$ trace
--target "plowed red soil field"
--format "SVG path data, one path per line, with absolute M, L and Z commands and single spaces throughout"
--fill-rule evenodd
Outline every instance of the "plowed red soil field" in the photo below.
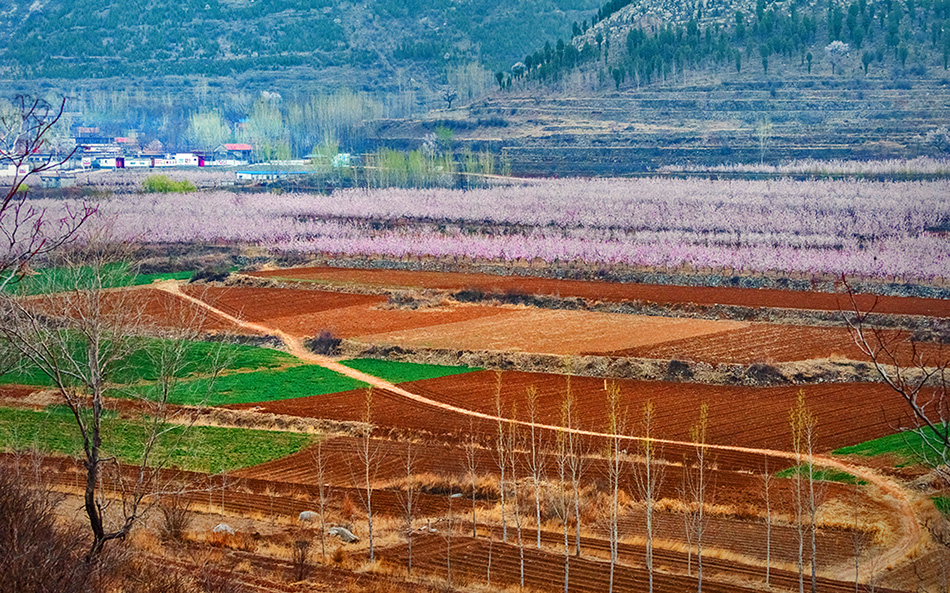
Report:
M 418 535 L 413 540 L 413 565 L 422 571 L 445 576 L 450 566 L 455 582 L 485 583 L 491 569 L 491 584 L 517 586 L 520 572 L 519 550 L 511 541 L 509 532 L 509 543 L 455 536 L 450 542 L 442 535 Z M 755 584 L 741 584 L 747 579 L 759 579 L 764 570 L 707 557 L 709 569 L 704 575 L 703 590 L 712 593 L 740 593 L 761 590 Z M 525 585 L 530 588 L 553 591 L 563 587 L 564 569 L 564 555 L 527 547 L 524 551 Z M 654 591 L 658 593 L 679 593 L 696 589 L 696 578 L 687 576 L 687 555 L 656 550 L 655 562 L 664 569 L 654 573 Z M 609 564 L 604 561 L 571 557 L 569 564 L 569 591 L 600 593 L 608 590 Z M 648 572 L 639 564 L 631 566 L 624 563 L 615 568 L 614 581 L 615 591 L 648 592 Z M 820 590 L 846 593 L 854 590 L 854 584 L 820 579 Z M 382 557 L 404 565 L 407 560 L 407 547 L 399 546 L 381 551 Z M 789 588 L 797 585 L 797 574 L 774 570 L 777 585 Z M 620 553 L 621 561 L 630 560 L 637 553 L 623 545 Z M 448 555 L 452 562 L 445 562 Z
M 316 485 L 254 478 L 237 474 L 211 475 L 190 472 L 166 470 L 156 482 L 170 492 L 181 490 L 181 499 L 201 506 L 210 505 L 215 510 L 251 516 L 261 514 L 270 517 L 296 517 L 301 511 L 314 510 L 319 494 Z M 84 488 L 85 473 L 78 460 L 60 457 L 47 457 L 42 460 L 43 477 L 50 485 L 78 489 Z M 399 492 L 394 490 L 374 490 L 373 499 L 374 512 L 391 516 L 400 516 L 404 512 Z M 448 511 L 449 500 L 442 496 L 421 494 L 418 501 L 418 517 L 440 517 Z M 122 465 L 123 484 L 107 473 L 102 476 L 102 488 L 116 492 L 130 489 L 137 475 L 138 467 Z M 356 488 L 332 486 L 327 493 L 331 507 L 338 508 L 347 497 L 358 505 L 362 499 Z M 0 453 L 0 470 L 9 471 L 18 463 L 23 472 L 36 471 L 30 459 Z
M 613 351 L 610 355 L 672 360 L 707 362 L 713 364 L 720 362 L 747 364 L 758 362 L 775 363 L 830 358 L 857 361 L 867 361 L 868 357 L 856 345 L 848 329 L 829 327 L 779 325 L 762 323 L 752 323 L 744 327 L 695 339 L 674 339 L 658 344 Z M 912 364 L 914 353 L 907 333 L 894 331 L 883 334 L 889 346 L 902 364 Z M 925 361 L 933 363 L 950 352 L 950 347 L 932 343 L 918 343 L 916 347 L 917 353 Z
M 249 287 L 204 287 L 186 286 L 181 289 L 187 294 L 201 299 L 215 307 L 243 320 L 258 322 L 265 322 L 272 319 L 317 313 L 333 309 L 352 306 L 383 303 L 387 300 L 385 296 L 351 294 L 336 292 L 311 291 L 275 288 Z
M 712 577 L 729 575 L 765 580 L 766 533 L 764 524 L 712 518 L 704 533 L 704 573 Z M 770 578 L 771 585 L 792 589 L 797 586 L 797 573 L 776 568 L 780 564 L 793 565 L 797 560 L 798 533 L 796 529 L 787 526 L 773 525 L 770 546 L 772 564 Z M 851 532 L 824 530 L 816 534 L 818 567 L 819 571 L 854 561 Z M 657 542 L 682 540 L 685 528 L 682 516 L 659 514 L 654 534 Z M 687 554 L 681 550 L 655 548 L 653 561 L 666 572 L 686 572 Z M 645 546 L 621 542 L 618 546 L 618 562 L 634 566 L 645 566 Z M 582 537 L 582 548 L 588 556 L 596 555 L 602 559 L 609 559 L 609 537 L 606 530 L 597 537 Z M 555 553 L 563 551 L 563 533 L 542 532 L 542 543 L 547 545 L 546 551 Z M 825 578 L 819 578 L 821 591 L 853 591 L 853 583 L 844 583 Z M 620 540 L 630 535 L 642 537 L 645 532 L 642 524 L 637 532 L 631 533 L 632 522 L 621 521 Z M 720 550 L 744 556 L 741 562 L 724 560 L 717 556 Z M 529 542 L 536 543 L 536 532 L 530 529 L 525 537 Z M 810 549 L 805 552 L 805 562 L 809 563 L 811 558 Z M 495 537 L 500 539 L 501 535 L 496 528 Z M 756 561 L 763 565 L 755 566 Z
M 892 433 L 896 422 L 906 413 L 905 405 L 898 395 L 882 384 L 828 384 L 770 387 L 724 386 L 685 383 L 617 380 L 624 405 L 629 411 L 629 423 L 634 431 L 644 403 L 651 400 L 655 407 L 655 437 L 673 440 L 688 440 L 689 429 L 696 421 L 699 405 L 705 401 L 709 406 L 709 442 L 724 445 L 785 450 L 790 448 L 788 414 L 800 389 L 804 390 L 807 403 L 818 420 L 817 438 L 818 450 L 828 451 Z M 407 429 L 457 437 L 469 432 L 470 419 L 440 411 L 380 391 L 374 394 L 374 422 L 381 426 Z M 501 398 L 506 416 L 514 405 L 521 420 L 527 417 L 527 388 L 534 387 L 539 392 L 537 421 L 548 424 L 559 424 L 563 396 L 569 380 L 565 375 L 509 371 L 502 373 Z M 494 414 L 497 374 L 491 370 L 402 384 L 406 389 L 437 401 L 480 412 Z M 245 409 L 258 406 L 265 412 L 340 420 L 359 420 L 364 391 L 352 391 L 322 396 L 236 406 Z M 606 399 L 603 378 L 571 377 L 569 386 L 577 399 L 580 428 L 602 431 L 606 424 Z M 475 419 L 474 430 L 492 435 L 497 427 L 492 423 Z
M 851 310 L 851 304 L 847 296 L 829 293 L 737 288 L 691 287 L 536 278 L 515 276 L 493 276 L 485 274 L 391 270 L 375 270 L 314 267 L 255 272 L 250 275 L 270 278 L 345 285 L 350 284 L 454 290 L 477 289 L 489 292 L 509 292 L 566 297 L 576 297 L 605 301 L 641 301 L 665 304 L 734 305 L 757 308 L 762 307 L 813 310 Z M 858 295 L 857 304 L 863 311 L 871 308 L 880 313 L 950 317 L 950 300 L 922 298 Z
M 33 386 L 11 385 L 3 384 L 5 385 L 0 385 L 0 400 L 14 401 L 24 399 L 41 388 Z
M 382 308 L 381 304 L 386 302 L 386 297 L 317 291 L 251 287 L 214 287 L 203 293 L 193 293 L 186 287 L 186 292 L 240 319 L 264 324 L 297 337 L 313 336 L 324 330 L 329 331 L 338 337 L 347 338 L 364 334 L 408 330 L 512 313 L 514 309 L 473 305 L 461 305 L 422 309 Z
M 734 506 L 738 511 L 748 508 L 757 508 L 761 502 L 761 480 L 749 471 L 763 471 L 764 457 L 758 456 L 759 467 L 745 468 L 738 471 L 723 468 L 719 462 L 709 484 L 710 498 L 717 504 Z M 310 448 L 289 456 L 233 472 L 234 477 L 301 485 L 312 487 L 319 484 L 315 459 L 315 448 Z M 415 471 L 420 474 L 429 474 L 450 482 L 464 484 L 468 474 L 465 450 L 459 445 L 417 443 L 412 446 Z M 322 453 L 325 465 L 324 482 L 336 487 L 353 487 L 360 483 L 364 466 L 357 451 L 358 441 L 346 437 L 329 440 L 323 446 Z M 374 464 L 374 479 L 380 484 L 392 483 L 406 477 L 407 443 L 403 441 L 377 439 L 370 445 L 378 463 Z M 683 483 L 682 455 L 675 465 L 664 465 L 659 498 L 681 498 L 679 491 Z M 772 486 L 773 512 L 792 513 L 792 486 L 788 480 L 776 480 Z M 481 448 L 476 450 L 476 470 L 479 476 L 498 476 L 497 454 L 493 449 Z M 602 459 L 586 458 L 584 465 L 584 481 L 603 485 L 609 470 Z M 631 493 L 636 491 L 634 468 L 640 465 L 631 461 L 623 471 L 622 488 Z M 557 471 L 553 454 L 541 456 L 546 479 L 554 479 Z M 523 453 L 518 456 L 517 474 L 523 477 L 530 475 L 528 456 Z M 847 487 L 837 484 L 826 484 L 826 494 L 843 496 Z M 773 470 L 786 466 L 787 462 L 772 458 L 768 466 Z
M 445 349 L 512 351 L 566 355 L 589 353 L 647 358 L 749 364 L 758 362 L 775 363 L 814 359 L 838 358 L 861 361 L 866 359 L 846 329 L 587 312 L 470 305 L 455 305 L 426 309 L 385 308 L 385 297 L 318 291 L 254 287 L 188 287 L 183 291 L 239 318 L 276 328 L 295 336 L 311 336 L 325 330 L 343 338 L 352 338 L 369 343 Z M 146 300 L 146 315 L 164 324 L 180 324 L 189 318 L 198 319 L 208 331 L 239 331 L 232 324 L 213 315 L 197 316 L 190 305 L 172 295 L 158 290 L 139 290 L 134 298 Z M 909 363 L 911 353 L 907 334 L 889 333 L 903 364 Z M 917 349 L 929 361 L 941 354 L 940 345 L 920 344 Z
M 247 334 L 249 330 L 237 326 L 221 317 L 166 291 L 150 288 L 132 288 L 134 289 L 107 291 L 102 293 L 104 315 L 115 317 L 114 322 L 121 324 L 132 324 L 138 327 L 146 327 L 150 325 L 161 327 L 183 327 L 202 332 L 223 332 Z M 78 312 L 88 304 L 67 294 L 36 298 L 32 301 L 45 310 L 60 312 L 64 310 Z
M 506 309 L 504 315 L 421 328 L 359 336 L 356 338 L 363 342 L 444 349 L 510 351 L 564 355 L 575 355 L 590 351 L 601 352 L 648 346 L 679 339 L 701 339 L 718 333 L 741 328 L 748 324 L 738 322 L 576 311 L 533 309 Z

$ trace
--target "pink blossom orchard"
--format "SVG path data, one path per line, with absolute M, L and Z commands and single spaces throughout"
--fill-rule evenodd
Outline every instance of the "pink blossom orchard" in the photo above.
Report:
M 641 179 L 541 180 L 467 191 L 443 189 L 347 189 L 330 194 L 248 194 L 218 190 L 182 195 L 117 195 L 99 206 L 121 236 L 151 242 L 195 242 L 246 244 L 307 253 L 391 257 L 420 256 L 608 264 L 676 268 L 685 265 L 756 272 L 774 271 L 819 274 L 843 274 L 925 280 L 950 277 L 950 181 L 758 180 Z M 70 203 L 50 201 L 42 205 L 56 210 Z

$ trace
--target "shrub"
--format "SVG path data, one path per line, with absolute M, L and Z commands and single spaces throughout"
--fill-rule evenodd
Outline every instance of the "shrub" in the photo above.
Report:
M 83 560 L 85 549 L 80 533 L 59 526 L 54 513 L 55 503 L 47 492 L 30 486 L 28 479 L 5 466 L 0 472 L 0 551 L 0 591 L 16 591 L 22 593 L 66 593 L 95 590 L 87 587 L 93 565 Z
M 337 353 L 342 340 L 334 336 L 329 330 L 321 330 L 318 335 L 306 341 L 305 344 L 307 348 L 316 354 L 327 355 L 333 355 Z
M 688 362 L 686 362 L 675 360 L 671 360 L 668 365 L 666 373 L 666 379 L 672 381 L 688 381 L 694 378 L 694 374 Z
M 150 175 L 143 181 L 143 190 L 148 193 L 181 193 L 194 192 L 198 188 L 189 180 L 176 181 L 165 175 Z
M 762 363 L 755 363 L 749 367 L 745 374 L 746 382 L 752 385 L 764 386 L 787 384 L 789 380 L 782 374 L 780 370 L 772 366 Z
M 209 282 L 222 282 L 228 278 L 230 274 L 230 270 L 226 263 L 210 263 L 194 273 L 189 281 L 192 283 L 203 280 Z
M 163 521 L 159 528 L 160 535 L 166 540 L 180 542 L 184 540 L 184 534 L 188 528 L 191 522 L 190 505 L 188 501 L 183 499 L 179 494 L 168 498 L 160 503 L 159 507 L 163 516 Z

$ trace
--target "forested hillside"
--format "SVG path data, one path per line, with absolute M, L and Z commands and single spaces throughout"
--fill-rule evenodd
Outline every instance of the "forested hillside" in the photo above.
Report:
M 509 78 L 556 82 L 575 69 L 599 70 L 599 82 L 608 81 L 617 88 L 661 82 L 689 82 L 710 73 L 727 80 L 745 78 L 782 80 L 820 72 L 849 77 L 856 75 L 895 78 L 945 76 L 950 62 L 950 0 L 758 0 L 754 5 L 728 1 L 675 4 L 610 0 L 597 13 L 590 24 L 574 22 L 570 43 L 553 40 L 525 56 L 523 64 L 508 73 L 498 73 L 500 84 L 507 86 Z
M 682 2 L 610 0 L 590 20 L 573 22 L 570 39 L 549 39 L 508 70 L 496 72 L 496 93 L 449 118 L 439 113 L 443 125 L 454 125 L 460 141 L 492 146 L 507 157 L 515 172 L 526 174 L 622 174 L 665 166 L 709 166 L 737 162 L 777 162 L 804 158 L 869 159 L 943 155 L 950 149 L 950 3 L 945 0 L 819 0 Z M 421 131 L 410 122 L 391 125 L 383 134 L 393 142 L 419 137 L 430 123 L 422 121 Z M 490 128 L 476 123 L 501 120 L 505 125 Z
M 237 81 L 273 91 L 273 81 L 314 89 L 344 84 L 364 90 L 391 90 L 414 79 L 430 84 L 445 82 L 448 71 L 474 62 L 492 69 L 505 68 L 545 39 L 569 34 L 571 21 L 589 16 L 600 4 L 595 0 L 530 0 L 508 3 L 480 0 L 457 2 L 450 0 L 369 0 L 354 2 L 335 0 L 181 0 L 177 2 L 146 2 L 142 0 L 52 0 L 33 2 L 14 0 L 2 3 L 3 32 L 0 37 L 0 73 L 8 79 L 83 79 L 179 77 L 198 76 Z

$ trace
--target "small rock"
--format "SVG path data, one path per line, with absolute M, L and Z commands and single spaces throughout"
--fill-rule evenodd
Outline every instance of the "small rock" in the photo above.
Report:
M 213 528 L 212 532 L 218 534 L 222 534 L 220 533 L 231 535 L 235 534 L 235 529 L 229 525 L 225 523 L 220 523 Z
M 318 519 L 318 515 L 316 512 L 307 510 L 309 511 L 303 511 L 299 513 L 298 520 L 301 522 L 313 522 Z
M 328 530 L 329 535 L 337 537 L 346 543 L 356 543 L 360 541 L 358 537 L 354 535 L 351 531 L 343 527 L 333 527 Z

